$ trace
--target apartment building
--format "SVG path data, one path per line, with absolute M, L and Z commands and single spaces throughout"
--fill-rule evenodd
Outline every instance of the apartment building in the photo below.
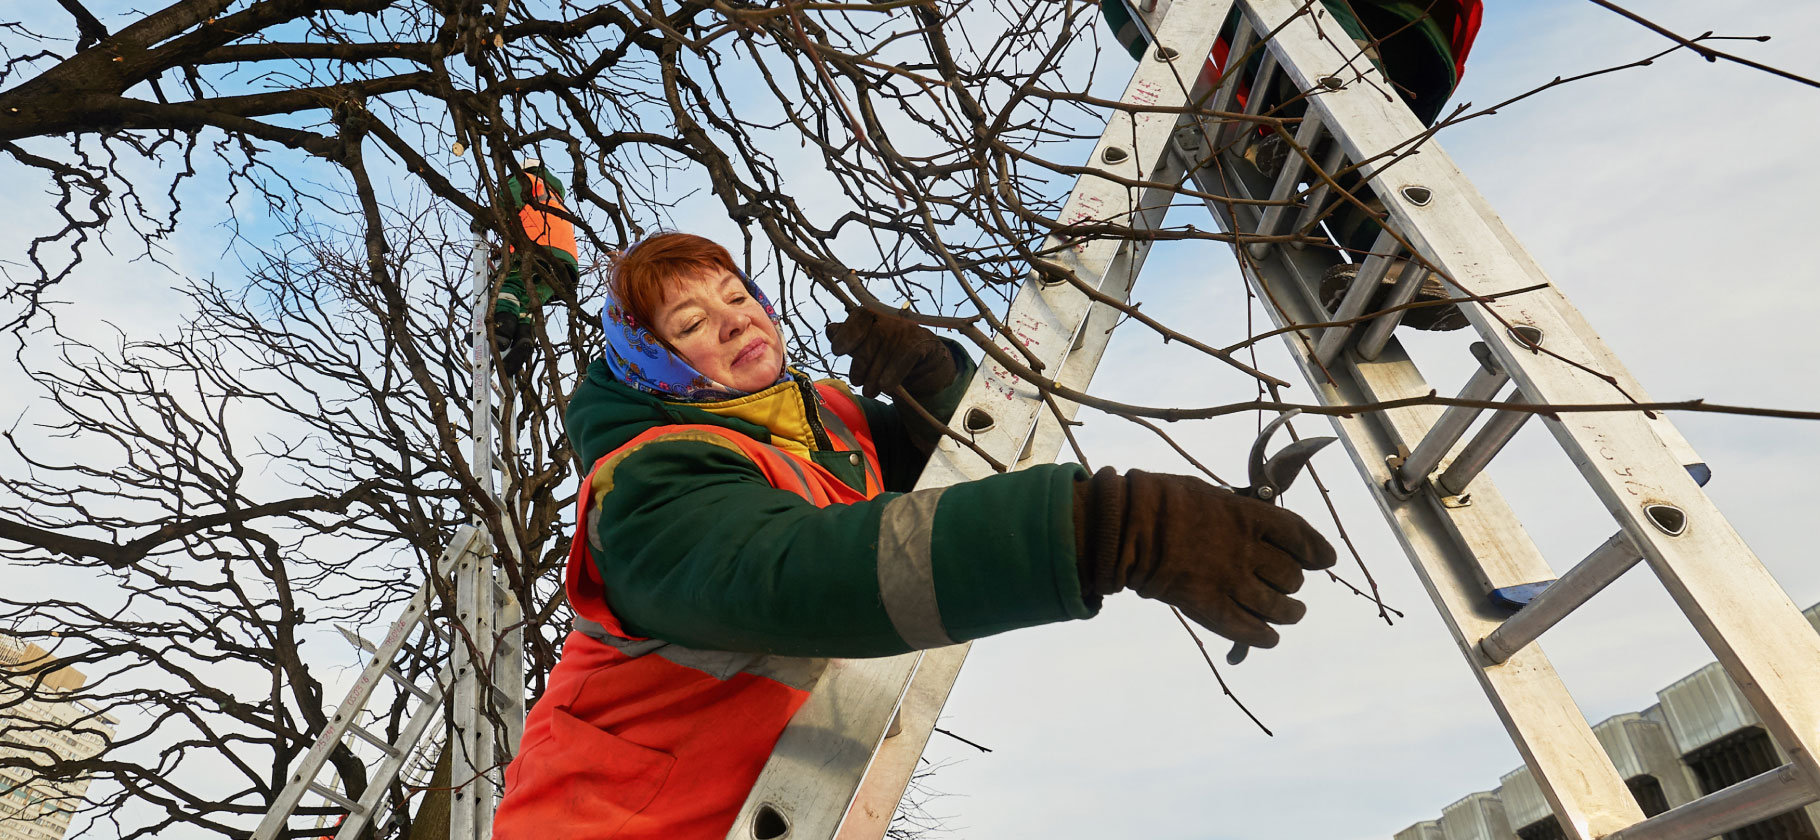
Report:
M 0 676 L 0 757 L 29 756 L 45 762 L 44 750 L 67 759 L 79 759 L 100 753 L 113 734 L 116 720 L 86 703 L 66 696 L 84 684 L 87 677 L 73 668 L 64 667 L 45 676 L 35 692 L 28 692 L 31 684 L 6 676 Z M 82 779 L 63 781 L 45 779 L 28 767 L 0 767 L 0 840 L 60 840 L 67 834 L 73 813 L 78 810 L 90 780 Z M 43 648 L 0 634 L 0 663 L 12 673 L 50 656 Z
M 1657 692 L 1657 703 L 1641 711 L 1613 716 L 1592 728 L 1647 817 L 1785 764 L 1789 759 L 1770 738 L 1743 695 L 1718 663 L 1709 664 Z M 1416 823 L 1395 834 L 1393 840 L 1556 840 L 1565 836 L 1527 767 L 1520 767 L 1502 776 L 1496 789 L 1471 793 L 1445 807 L 1440 818 Z M 1725 834 L 1725 840 L 1820 840 L 1820 802 Z M 1803 612 L 1820 631 L 1820 603 Z

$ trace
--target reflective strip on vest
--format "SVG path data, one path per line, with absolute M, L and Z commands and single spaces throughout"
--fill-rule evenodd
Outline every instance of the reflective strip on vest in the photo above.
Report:
M 743 672 L 771 679 L 797 689 L 806 691 L 812 688 L 827 664 L 826 658 L 787 657 L 753 653 L 702 650 L 690 648 L 656 639 L 632 639 L 611 633 L 600 623 L 578 616 L 573 619 L 573 630 L 615 648 L 630 659 L 653 654 L 675 664 L 701 671 L 719 680 L 725 680 Z
M 883 489 L 882 478 L 875 468 L 873 457 L 865 457 L 862 447 L 857 437 L 831 405 L 830 410 L 822 416 L 825 428 L 831 433 L 851 452 L 862 453 L 868 493 L 873 494 Z M 832 399 L 824 394 L 824 398 L 831 403 Z

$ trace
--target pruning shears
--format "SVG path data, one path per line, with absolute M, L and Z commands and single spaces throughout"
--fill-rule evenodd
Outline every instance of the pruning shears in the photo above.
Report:
M 1299 408 L 1281 414 L 1264 427 L 1250 449 L 1247 466 L 1250 485 L 1233 491 L 1239 495 L 1274 504 L 1295 480 L 1317 452 L 1338 439 L 1332 436 L 1314 437 L 1296 441 L 1266 459 L 1267 446 L 1275 433 L 1301 412 Z M 1225 659 L 1229 665 L 1237 665 L 1245 659 L 1250 649 L 1249 645 L 1236 642 Z

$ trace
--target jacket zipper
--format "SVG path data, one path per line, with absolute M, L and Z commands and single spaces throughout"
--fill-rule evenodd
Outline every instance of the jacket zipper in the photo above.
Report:
M 819 451 L 833 451 L 830 440 L 819 419 L 819 412 L 812 384 L 799 379 L 797 383 L 800 396 L 804 401 L 805 415 L 815 439 Z

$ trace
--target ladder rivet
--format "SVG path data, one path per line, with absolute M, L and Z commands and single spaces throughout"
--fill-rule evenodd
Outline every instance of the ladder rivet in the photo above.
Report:
M 1320 79 L 1319 83 L 1328 90 L 1341 90 L 1344 86 L 1344 81 L 1337 76 L 1329 76 Z
M 1178 51 L 1171 47 L 1159 45 L 1155 55 L 1156 60 L 1166 62 L 1172 61 L 1179 55 Z
M 1645 516 L 1660 530 L 1670 536 L 1678 536 L 1685 532 L 1687 522 L 1687 516 L 1682 510 L 1672 505 L 1661 503 L 1651 503 L 1644 506 Z
M 790 832 L 789 822 L 774 803 L 767 802 L 761 804 L 754 814 L 752 825 L 752 835 L 755 840 L 783 840 Z
M 1121 147 L 1115 146 L 1109 146 L 1102 152 L 1102 160 L 1108 164 L 1118 164 L 1123 162 L 1129 158 L 1129 153 Z
M 1409 201 L 1418 206 L 1425 206 L 1433 199 L 1433 191 L 1426 187 L 1415 185 L 1402 187 L 1402 195 Z
M 1528 325 L 1517 325 L 1510 328 L 1510 334 L 1527 347 L 1539 347 L 1542 343 L 1544 332 L 1536 327 Z
M 1061 269 L 1052 267 L 1045 263 L 1037 263 L 1035 267 L 1030 268 L 1027 276 L 1044 287 L 1052 287 L 1066 282 L 1067 278 Z

